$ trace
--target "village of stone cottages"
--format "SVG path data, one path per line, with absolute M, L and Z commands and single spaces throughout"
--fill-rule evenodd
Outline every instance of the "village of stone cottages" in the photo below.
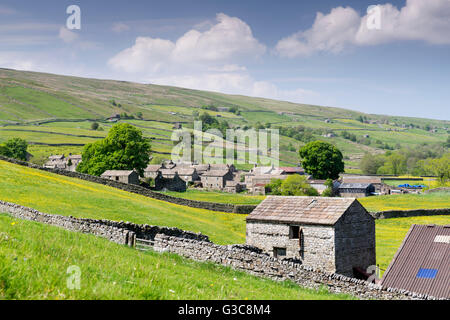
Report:
M 381 197 L 405 197 L 445 190 L 421 190 L 425 187 L 419 183 L 414 185 L 402 184 L 398 177 L 352 174 L 345 174 L 341 151 L 324 141 L 313 141 L 300 150 L 301 160 L 296 166 L 262 166 L 254 163 L 247 171 L 233 164 L 174 161 L 151 155 L 149 142 L 143 142 L 144 153 L 127 155 L 134 159 L 141 159 L 140 166 L 119 170 L 115 164 L 100 164 L 95 152 L 85 147 L 83 155 L 51 155 L 43 166 L 1 155 L 0 160 L 61 176 L 103 185 L 178 206 L 181 214 L 185 207 L 204 209 L 219 215 L 225 212 L 246 218 L 245 244 L 217 245 L 206 235 L 172 227 L 144 225 L 120 221 L 87 219 L 46 213 L 5 201 L 0 201 L 0 212 L 6 212 L 16 218 L 54 225 L 73 231 L 92 234 L 143 251 L 170 252 L 201 262 L 208 261 L 264 278 L 292 281 L 309 290 L 324 288 L 331 294 L 344 295 L 360 299 L 450 299 L 450 225 L 411 224 L 392 251 L 381 269 L 376 250 L 386 250 L 378 247 L 377 234 L 381 227 L 376 224 L 401 219 L 414 219 L 424 216 L 449 215 L 450 209 L 436 209 L 367 211 L 364 201 Z M 255 203 L 216 201 L 220 197 L 251 198 Z M 139 130 L 129 125 L 115 125 L 125 130 Z M 124 151 L 128 146 L 126 141 L 121 147 Z M 394 178 L 397 185 L 388 182 Z M 88 171 L 95 167 L 97 171 Z

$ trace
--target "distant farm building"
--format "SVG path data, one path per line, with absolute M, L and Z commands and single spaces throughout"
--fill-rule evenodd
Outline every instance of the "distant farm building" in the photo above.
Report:
M 224 191 L 230 193 L 238 193 L 244 190 L 244 186 L 240 182 L 233 180 L 231 181 L 226 181 L 226 183 Z
M 352 276 L 359 270 L 365 270 L 376 263 L 375 248 L 375 220 L 356 199 L 340 198 L 281 196 L 268 196 L 247 218 L 247 234 L 246 243 L 259 248 L 277 258 L 290 258 L 295 259 L 306 265 L 328 272 Z
M 231 171 L 227 170 L 210 170 L 201 175 L 201 180 L 203 187 L 203 188 L 213 190 L 218 190 L 220 191 L 224 189 L 226 185 L 226 182 L 229 181 L 233 180 L 233 175 Z
M 439 298 L 443 298 L 450 299 L 450 225 L 441 226 L 431 225 L 412 225 L 402 244 L 384 274 L 381 284 L 383 287 L 387 287 L 402 289 Z
M 368 176 L 348 175 L 343 175 L 342 178 L 342 182 L 345 183 L 362 183 L 371 184 L 375 187 L 375 191 L 377 194 L 384 195 L 390 194 L 391 187 L 383 182 L 381 177 L 373 176 Z
M 176 171 L 174 175 L 174 176 L 169 178 L 163 177 L 162 173 L 158 171 L 158 175 L 155 179 L 155 190 L 162 191 L 169 191 L 184 192 L 188 189 L 187 188 L 186 182 L 182 179 L 180 177 Z
M 158 172 L 164 167 L 161 165 L 148 165 L 144 170 L 144 177 L 146 178 L 150 178 L 155 179 L 158 174 Z
M 370 196 L 374 194 L 375 192 L 375 188 L 373 184 L 361 183 L 344 183 L 339 186 L 338 190 L 341 197 L 349 197 L 358 198 Z
M 139 179 L 139 175 L 133 170 L 106 170 L 101 176 L 101 177 L 112 180 L 128 184 L 133 184 L 138 185 L 140 184 Z
M 75 172 L 77 167 L 82 160 L 82 156 L 80 155 L 71 155 L 71 154 L 67 157 L 64 156 L 66 155 L 54 155 L 50 156 L 48 160 L 44 165 L 45 168 L 56 169 L 60 169 Z
M 280 167 L 279 169 L 283 171 L 285 175 L 290 175 L 294 174 L 305 175 L 305 170 L 301 167 Z

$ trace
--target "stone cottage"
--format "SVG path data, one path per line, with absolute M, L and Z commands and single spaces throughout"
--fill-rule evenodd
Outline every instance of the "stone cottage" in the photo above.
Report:
M 178 166 L 172 169 L 161 169 L 160 171 L 163 177 L 166 178 L 173 179 L 177 174 L 186 184 L 195 182 L 196 181 L 200 180 L 200 178 L 195 168 L 182 168 L 184 167 L 179 168 Z
M 155 190 L 160 191 L 168 191 L 185 192 L 187 189 L 186 182 L 180 178 L 180 177 L 176 171 L 174 175 L 175 176 L 168 178 L 163 176 L 161 172 L 157 172 L 159 173 L 155 179 Z
M 139 176 L 134 170 L 106 170 L 101 176 L 101 177 L 120 182 L 130 184 L 140 185 Z
M 211 170 L 202 174 L 200 178 L 202 183 L 203 188 L 213 190 L 222 190 L 226 187 L 226 182 L 229 181 L 233 180 L 233 174 L 231 171 L 227 170 Z
M 77 167 L 81 162 L 82 160 L 82 156 L 80 155 L 75 155 L 69 154 L 69 156 L 65 158 L 65 155 L 54 155 L 50 156 L 48 160 L 44 165 L 45 168 L 58 169 L 60 169 L 75 172 Z
M 161 165 L 155 165 L 149 164 L 144 170 L 144 177 L 146 178 L 150 178 L 155 179 L 158 174 L 158 172 L 164 167 Z
M 260 248 L 274 257 L 295 259 L 306 265 L 328 272 L 342 274 L 348 276 L 354 276 L 360 270 L 365 270 L 376 262 L 375 249 L 375 220 L 356 199 L 350 198 L 307 197 L 289 196 L 268 196 L 247 218 L 246 244 Z

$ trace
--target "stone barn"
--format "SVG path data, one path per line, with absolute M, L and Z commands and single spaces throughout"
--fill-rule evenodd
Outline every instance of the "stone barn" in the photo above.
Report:
M 375 192 L 375 187 L 373 184 L 369 183 L 344 183 L 339 186 L 338 190 L 341 197 L 347 197 L 360 198 L 370 196 L 374 194 Z
M 375 248 L 375 220 L 356 199 L 350 198 L 307 197 L 291 196 L 268 196 L 247 218 L 246 244 L 259 248 L 277 258 L 291 258 L 299 261 L 304 264 L 327 272 L 353 276 L 360 274 L 358 270 L 365 270 L 376 263 Z
M 187 189 L 186 182 L 179 177 L 178 172 L 175 172 L 174 176 L 168 178 L 163 176 L 161 172 L 160 171 L 155 179 L 155 190 L 161 191 L 168 191 L 185 192 Z
M 101 177 L 120 182 L 130 184 L 140 185 L 139 177 L 138 173 L 133 170 L 106 170 L 101 176 Z

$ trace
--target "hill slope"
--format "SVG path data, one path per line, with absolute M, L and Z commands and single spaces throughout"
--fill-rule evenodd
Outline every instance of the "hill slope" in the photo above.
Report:
M 237 107 L 240 113 L 207 111 L 210 115 L 226 120 L 232 127 L 256 127 L 262 124 L 274 127 L 295 128 L 302 127 L 312 131 L 312 139 L 320 139 L 334 143 L 343 152 L 346 159 L 347 169 L 355 169 L 364 152 L 383 153 L 385 147 L 412 147 L 424 143 L 443 143 L 447 138 L 450 121 L 376 115 L 370 115 L 350 110 L 293 103 L 288 102 L 164 86 L 117 81 L 89 79 L 40 73 L 0 69 L 0 125 L 8 125 L 0 128 L 0 143 L 11 137 L 22 137 L 33 143 L 32 153 L 36 157 L 33 161 L 40 163 L 52 153 L 73 152 L 79 153 L 83 145 L 105 136 L 112 125 L 104 120 L 115 113 L 131 115 L 139 120 L 124 120 L 141 128 L 145 135 L 152 138 L 154 152 L 165 155 L 170 154 L 173 144 L 170 140 L 174 122 L 181 122 L 185 128 L 193 127 L 194 111 L 205 112 L 201 107 L 207 105 L 218 107 Z M 299 162 L 297 149 L 305 142 L 285 135 L 280 138 L 280 158 L 282 165 L 293 165 Z M 97 133 L 90 129 L 91 121 L 100 121 L 103 131 Z M 344 131 L 354 133 L 358 141 L 352 141 L 340 135 Z M 365 122 L 357 121 L 361 117 L 365 117 Z M 334 134 L 325 137 L 328 132 Z

